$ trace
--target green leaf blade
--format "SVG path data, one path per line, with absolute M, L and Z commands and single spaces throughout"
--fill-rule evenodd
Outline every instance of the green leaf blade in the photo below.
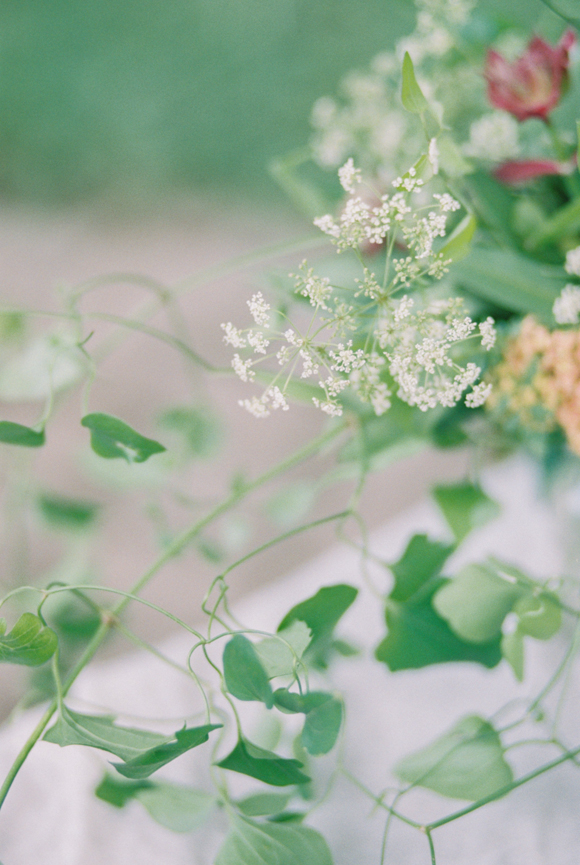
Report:
M 111 716 L 92 716 L 74 712 L 64 707 L 56 724 L 45 733 L 43 740 L 64 747 L 70 745 L 83 745 L 104 750 L 126 761 L 130 761 L 141 754 L 146 753 L 152 748 L 168 741 L 168 737 L 154 732 L 132 728 L 118 727 Z
M 185 728 L 176 732 L 174 741 L 166 741 L 143 752 L 122 764 L 113 764 L 116 770 L 125 777 L 136 780 L 144 779 L 186 752 L 208 741 L 209 735 L 213 730 L 220 728 L 222 724 L 210 724 L 192 728 Z
M 317 832 L 309 827 L 293 824 L 258 823 L 237 815 L 232 815 L 230 831 L 215 861 L 215 865 L 332 865 L 332 858 L 324 838 Z
M 1 619 L 2 627 L 0 631 L 0 662 L 4 662 L 34 667 L 42 665 L 54 655 L 58 645 L 58 639 L 56 633 L 50 628 L 45 625 L 39 617 L 28 612 L 21 615 L 9 633 L 5 633 L 6 623 Z
M 458 544 L 474 529 L 482 526 L 500 514 L 500 509 L 496 502 L 487 496 L 479 486 L 466 482 L 457 484 L 436 486 L 432 492 L 434 498 L 441 510 Z
M 431 540 L 427 535 L 419 534 L 412 537 L 400 559 L 390 567 L 395 579 L 395 584 L 389 596 L 392 601 L 402 602 L 407 601 L 430 579 L 438 575 L 444 563 L 454 550 L 453 546 Z
M 287 786 L 295 784 L 305 784 L 311 779 L 300 770 L 303 764 L 299 760 L 282 758 L 272 752 L 259 748 L 246 740 L 240 739 L 233 750 L 226 757 L 216 764 L 221 768 L 228 769 L 255 778 L 273 786 Z
M 414 785 L 425 787 L 450 798 L 474 801 L 493 794 L 513 782 L 513 773 L 504 758 L 504 753 L 498 734 L 490 724 L 477 716 L 470 716 L 463 719 L 449 731 L 429 745 L 400 761 L 395 768 L 395 774 L 402 780 Z
M 428 104 L 426 99 L 417 82 L 415 74 L 412 60 L 408 52 L 406 52 L 403 60 L 402 73 L 402 83 L 401 98 L 404 108 L 411 113 L 417 114 L 421 114 L 427 110 Z
M 0 421 L 0 443 L 15 445 L 25 447 L 42 447 L 45 443 L 45 434 L 44 430 L 38 431 L 26 426 L 10 421 Z
M 243 701 L 256 701 L 263 702 L 270 709 L 273 705 L 273 693 L 269 681 L 268 675 L 261 663 L 252 643 L 241 634 L 236 634 L 226 645 L 223 655 L 223 662 L 224 676 L 227 689 L 233 696 Z
M 345 584 L 336 585 L 323 587 L 313 596 L 293 607 L 283 619 L 278 628 L 278 633 L 289 627 L 294 621 L 303 621 L 312 633 L 312 640 L 305 654 L 315 665 L 325 666 L 334 628 L 338 622 L 357 597 L 358 591 L 352 586 Z
M 146 461 L 150 456 L 166 451 L 165 447 L 155 440 L 144 437 L 118 418 L 104 413 L 91 413 L 81 418 L 81 424 L 91 431 L 91 448 L 100 456 L 107 459 L 122 458 L 129 462 L 139 463 Z

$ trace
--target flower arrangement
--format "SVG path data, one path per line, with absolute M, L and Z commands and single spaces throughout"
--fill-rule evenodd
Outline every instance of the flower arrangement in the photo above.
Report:
M 316 587 L 287 611 L 274 632 L 244 626 L 228 600 L 227 576 L 237 565 L 299 533 L 336 522 L 338 536 L 359 550 L 364 567 L 375 560 L 359 510 L 360 495 L 370 472 L 409 438 L 440 447 L 469 446 L 478 454 L 524 448 L 538 461 L 548 483 L 575 463 L 580 452 L 580 191 L 577 151 L 578 50 L 574 19 L 553 2 L 554 42 L 496 20 L 472 0 L 417 0 L 417 29 L 393 51 L 374 57 L 369 73 L 347 75 L 339 99 L 321 97 L 312 110 L 313 137 L 306 151 L 279 160 L 272 172 L 319 229 L 320 250 L 333 245 L 332 254 L 296 263 L 294 272 L 251 294 L 246 322 L 223 322 L 222 338 L 232 351 L 231 369 L 248 390 L 238 403 L 260 422 L 299 399 L 322 413 L 325 428 L 319 437 L 255 480 L 237 479 L 223 500 L 165 541 L 156 559 L 130 590 L 60 580 L 12 589 L 0 604 L 21 614 L 10 627 L 2 619 L 0 661 L 43 670 L 44 714 L 16 756 L 0 791 L 1 806 L 38 740 L 105 751 L 116 759 L 95 791 L 99 798 L 119 808 L 136 799 L 161 823 L 193 830 L 218 810 L 227 816 L 227 829 L 212 856 L 213 865 L 330 865 L 341 854 L 307 820 L 341 776 L 385 814 L 384 838 L 375 862 L 388 862 L 388 837 L 393 821 L 402 821 L 425 837 L 425 861 L 437 864 L 437 831 L 565 763 L 577 764 L 580 745 L 559 738 L 558 707 L 569 695 L 572 668 L 577 661 L 580 602 L 577 583 L 555 573 L 538 580 L 496 557 L 470 563 L 449 576 L 448 561 L 472 530 L 498 512 L 477 481 L 437 487 L 433 494 L 451 530 L 447 543 L 415 533 L 396 562 L 379 562 L 384 580 L 376 590 L 387 628 L 372 652 L 386 673 L 461 662 L 491 668 L 508 663 L 516 682 L 525 679 L 524 646 L 558 636 L 564 646 L 549 682 L 502 727 L 493 719 L 469 715 L 391 768 L 397 783 L 386 790 L 369 790 L 347 766 L 340 745 L 350 708 L 326 677 L 336 657 L 354 657 L 358 651 L 340 638 L 340 620 L 357 601 L 358 588 L 344 583 Z M 338 476 L 355 478 L 354 489 L 337 512 L 293 527 L 221 568 L 209 586 L 195 625 L 141 596 L 146 586 L 209 527 L 306 457 L 334 449 L 339 453 Z M 180 666 L 201 700 L 201 710 L 169 734 L 120 721 L 114 716 L 78 711 L 69 692 L 111 631 L 129 632 L 122 616 L 129 604 L 146 604 L 173 621 L 188 637 Z M 46 405 L 35 425 L 0 420 L 0 442 L 30 451 L 45 446 L 58 397 L 84 381 L 86 401 L 97 367 L 81 303 L 86 286 L 71 293 L 62 314 L 69 328 L 42 341 Z M 150 460 L 163 464 L 167 489 L 182 472 L 186 458 L 111 414 L 84 410 L 80 421 L 99 460 L 125 461 L 131 469 Z M 165 766 L 197 747 L 211 766 L 212 790 L 161 782 Z M 204 412 L 183 406 L 166 414 L 165 425 L 200 453 L 214 432 Z M 465 803 L 434 820 L 410 818 L 404 809 L 407 795 L 418 788 Z M 91 522 L 92 510 L 83 503 L 43 498 L 46 520 L 77 525 Z M 509 748 L 526 743 L 530 723 L 548 757 L 517 776 L 508 757 Z M 215 371 L 180 336 L 154 328 L 143 314 L 128 326 L 165 341 L 209 373 Z M 278 743 L 260 741 L 246 703 L 278 721 Z M 316 760 L 328 754 L 335 761 L 328 781 L 322 781 Z M 5 332 L 24 318 L 22 310 L 3 310 Z M 151 283 L 159 307 L 172 302 L 172 292 Z M 251 779 L 251 793 L 241 796 L 232 777 Z

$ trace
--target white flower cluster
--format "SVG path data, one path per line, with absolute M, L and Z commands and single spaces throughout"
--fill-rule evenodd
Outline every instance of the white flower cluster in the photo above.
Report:
M 380 322 L 375 333 L 378 343 L 389 363 L 389 371 L 399 387 L 397 396 L 404 401 L 424 411 L 439 405 L 450 407 L 458 402 L 467 388 L 471 386 L 473 390 L 466 396 L 466 405 L 473 407 L 481 405 L 489 394 L 490 390 L 487 385 L 474 385 L 481 373 L 481 368 L 471 361 L 463 366 L 454 358 L 454 349 L 457 344 L 476 336 L 477 324 L 468 316 L 456 317 L 462 301 L 453 299 L 417 312 L 412 311 L 413 301 L 405 295 Z M 493 319 L 489 318 L 478 326 L 482 347 L 489 349 L 495 340 L 495 331 Z
M 498 163 L 515 158 L 520 151 L 519 136 L 519 125 L 515 118 L 505 111 L 497 111 L 485 115 L 471 124 L 469 141 L 464 145 L 463 150 L 466 155 L 489 162 Z
M 293 376 L 317 381 L 321 394 L 312 398 L 315 405 L 330 417 L 342 415 L 341 395 L 347 387 L 380 416 L 391 406 L 391 381 L 398 385 L 397 397 L 424 411 L 438 405 L 453 407 L 464 395 L 467 406 L 480 406 L 489 396 L 488 384 L 476 383 L 481 374 L 481 367 L 465 355 L 464 341 L 479 338 L 481 348 L 489 350 L 495 342 L 495 326 L 490 316 L 479 324 L 467 315 L 459 298 L 417 303 L 409 293 L 396 299 L 395 293 L 417 281 L 424 287 L 428 278 L 441 279 L 451 262 L 435 249 L 437 239 L 445 237 L 448 215 L 460 207 L 449 193 L 433 194 L 431 202 L 414 207 L 408 202 L 423 188 L 416 171 L 412 168 L 394 182 L 396 193 L 383 196 L 379 205 L 373 206 L 352 194 L 338 220 L 328 215 L 314 222 L 333 239 L 340 250 L 388 240 L 383 282 L 363 264 L 363 279 L 354 280 L 351 304 L 343 295 L 349 288 L 333 286 L 329 278 L 320 276 L 303 260 L 298 274 L 293 274 L 295 292 L 308 300 L 314 311 L 305 330 L 292 326 L 279 333 L 270 328 L 270 307 L 259 292 L 247 303 L 256 327 L 241 331 L 230 322 L 222 326 L 226 343 L 237 349 L 253 350 L 249 359 L 235 353 L 231 365 L 242 382 L 256 381 L 255 365 L 270 358 L 276 361 L 279 369 L 261 396 L 243 400 L 239 403 L 256 417 L 266 417 L 275 409 L 287 410 L 286 387 Z M 352 189 L 360 176 L 351 159 L 340 169 L 343 187 Z M 406 248 L 407 255 L 393 257 L 395 243 Z M 268 355 L 268 348 L 274 341 L 275 349 Z
M 566 272 L 571 275 L 580 276 L 580 246 L 578 246 L 567 252 L 564 268 Z
M 580 287 L 572 284 L 566 284 L 558 298 L 554 301 L 553 308 L 553 314 L 555 319 L 558 324 L 577 324 L 580 320 Z

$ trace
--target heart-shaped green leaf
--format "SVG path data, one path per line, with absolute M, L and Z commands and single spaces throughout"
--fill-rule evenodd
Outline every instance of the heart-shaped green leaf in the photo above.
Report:
M 332 858 L 324 838 L 317 832 L 309 827 L 293 824 L 266 823 L 256 822 L 232 813 L 230 829 L 224 843 L 219 852 L 214 865 L 332 865 Z
M 0 661 L 28 666 L 38 666 L 50 659 L 56 650 L 58 642 L 55 632 L 50 628 L 44 625 L 40 617 L 28 612 L 21 615 L 10 632 L 6 634 L 6 623 L 5 619 L 0 619 Z
M 459 723 L 433 743 L 400 761 L 395 768 L 395 774 L 404 781 L 433 790 L 443 795 L 458 799 L 476 800 L 491 795 L 513 781 L 513 773 L 504 758 L 504 753 L 498 734 L 490 724 L 477 716 L 463 718 Z
M 227 689 L 233 696 L 244 701 L 261 701 L 270 709 L 273 705 L 273 695 L 268 676 L 251 642 L 241 634 L 236 634 L 226 645 L 223 655 L 223 662 L 224 676 Z
M 144 437 L 118 418 L 102 413 L 92 413 L 82 417 L 81 424 L 91 430 L 91 447 L 100 456 L 108 459 L 122 458 L 131 463 L 138 463 L 146 461 L 150 456 L 166 451 L 165 447 L 155 440 Z
M 331 644 L 333 630 L 342 616 L 354 601 L 358 593 L 354 587 L 344 584 L 338 584 L 331 586 L 326 586 L 320 589 L 315 595 L 292 608 L 284 618 L 278 628 L 278 633 L 289 627 L 294 621 L 303 621 L 311 631 L 312 638 L 309 646 L 304 656 L 315 665 L 324 667 L 327 663 L 327 658 Z

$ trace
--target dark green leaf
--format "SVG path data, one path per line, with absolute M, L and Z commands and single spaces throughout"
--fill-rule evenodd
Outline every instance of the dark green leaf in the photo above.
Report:
M 302 742 L 307 752 L 314 756 L 326 754 L 334 747 L 339 733 L 342 721 L 342 705 L 340 701 L 332 697 L 307 713 L 302 733 Z
M 82 418 L 81 424 L 91 430 L 91 446 L 98 455 L 107 459 L 122 458 L 129 462 L 143 462 L 153 455 L 166 451 L 165 447 L 156 441 L 142 436 L 121 420 L 108 414 L 98 413 L 91 413 Z
M 499 506 L 482 491 L 480 487 L 467 483 L 452 484 L 433 488 L 433 495 L 453 533 L 457 542 L 460 543 L 470 531 L 483 525 L 498 515 L 500 511 Z
M 411 538 L 401 558 L 394 564 L 389 567 L 395 578 L 395 585 L 390 594 L 391 600 L 399 602 L 409 600 L 429 579 L 438 575 L 443 564 L 453 551 L 454 547 L 431 540 L 427 535 L 421 534 Z
M 152 786 L 150 782 L 143 781 L 139 782 L 125 781 L 115 778 L 109 775 L 105 775 L 95 790 L 95 795 L 100 799 L 107 802 L 115 807 L 120 808 L 124 807 L 127 802 L 135 798 L 138 792 L 145 788 Z
M 250 817 L 275 815 L 283 811 L 292 797 L 292 794 L 260 793 L 248 797 L 237 803 L 240 810 L 244 815 Z
M 74 529 L 83 528 L 92 523 L 96 515 L 98 508 L 97 504 L 79 501 L 60 496 L 49 494 L 41 494 L 38 501 L 40 511 L 45 520 L 53 526 Z
M 407 51 L 404 57 L 402 69 L 402 88 L 401 97 L 404 108 L 411 113 L 421 114 L 428 108 L 428 104 L 416 80 L 413 63 L 411 57 Z
M 384 662 L 392 671 L 406 669 L 420 668 L 431 664 L 458 661 L 475 661 L 487 667 L 495 667 L 501 659 L 499 638 L 484 644 L 476 644 L 463 641 L 452 631 L 446 621 L 439 616 L 432 606 L 431 600 L 434 593 L 448 581 L 438 577 L 418 599 L 399 604 L 387 601 L 386 618 L 388 634 L 378 647 L 375 654 L 378 660 Z
M 38 431 L 26 426 L 10 421 L 0 421 L 0 442 L 10 444 L 27 447 L 39 447 L 45 444 L 45 435 L 44 430 Z
M 526 589 L 517 583 L 503 578 L 489 565 L 473 564 L 465 567 L 451 580 L 437 592 L 433 600 L 434 609 L 445 619 L 456 634 L 465 641 L 476 643 L 486 643 L 501 636 L 503 621 Z
M 452 729 L 430 745 L 400 761 L 394 770 L 398 777 L 409 783 L 428 788 L 440 794 L 454 798 L 474 801 L 492 794 L 513 781 L 513 774 L 505 759 L 499 736 L 491 725 L 477 716 L 471 716 L 463 719 Z
M 311 828 L 296 824 L 258 823 L 237 815 L 232 815 L 230 829 L 215 861 L 215 865 L 332 865 L 332 858 L 325 841 L 321 835 Z
M 116 726 L 112 717 L 106 716 L 93 716 L 76 713 L 64 707 L 55 725 L 44 734 L 44 740 L 61 746 L 76 745 L 84 745 L 101 749 L 111 753 L 125 760 L 129 761 L 157 746 L 168 741 L 169 737 L 149 731 Z
M 259 748 L 248 741 L 240 739 L 231 753 L 217 764 L 219 767 L 250 776 L 274 786 L 286 786 L 294 784 L 301 784 L 311 781 L 309 777 L 300 771 L 303 764 L 297 760 L 282 758 L 272 752 Z
M 261 663 L 252 643 L 243 635 L 237 634 L 227 643 L 223 653 L 223 665 L 225 682 L 228 691 L 238 699 L 245 701 L 261 701 L 270 709 L 273 705 L 273 693 L 269 681 L 268 675 Z
M 40 617 L 28 612 L 21 615 L 10 632 L 6 634 L 6 623 L 5 619 L 0 619 L 0 661 L 28 666 L 38 666 L 50 659 L 56 650 L 58 642 L 55 632 L 50 628 L 44 625 Z
M 295 692 L 291 692 L 285 688 L 279 688 L 274 693 L 274 698 L 276 706 L 281 709 L 291 713 L 307 713 L 319 707 L 324 703 L 332 699 L 332 695 L 326 692 L 312 691 L 302 694 Z
M 314 664 L 324 666 L 326 662 L 326 655 L 331 643 L 333 630 L 339 620 L 354 601 L 358 593 L 356 589 L 346 584 L 339 584 L 321 588 L 315 595 L 292 608 L 279 625 L 278 632 L 282 631 L 295 621 L 304 621 L 312 633 L 312 640 L 305 654 Z
M 453 269 L 453 279 L 471 293 L 510 311 L 525 314 L 531 313 L 545 321 L 552 323 L 552 306 L 565 284 L 562 268 L 541 263 L 512 250 L 506 249 L 474 247 L 466 259 L 457 263 Z
M 211 732 L 224 725 L 219 724 L 215 725 L 210 724 L 192 728 L 185 728 L 176 732 L 174 741 L 166 741 L 147 750 L 122 764 L 113 764 L 119 773 L 126 777 L 133 779 L 141 779 L 146 778 L 163 766 L 195 747 L 207 741 Z
M 553 216 L 544 220 L 541 226 L 528 240 L 526 246 L 531 250 L 537 249 L 553 241 L 557 241 L 567 234 L 571 234 L 576 235 L 577 231 L 580 226 L 580 198 L 576 198 L 556 211 Z

